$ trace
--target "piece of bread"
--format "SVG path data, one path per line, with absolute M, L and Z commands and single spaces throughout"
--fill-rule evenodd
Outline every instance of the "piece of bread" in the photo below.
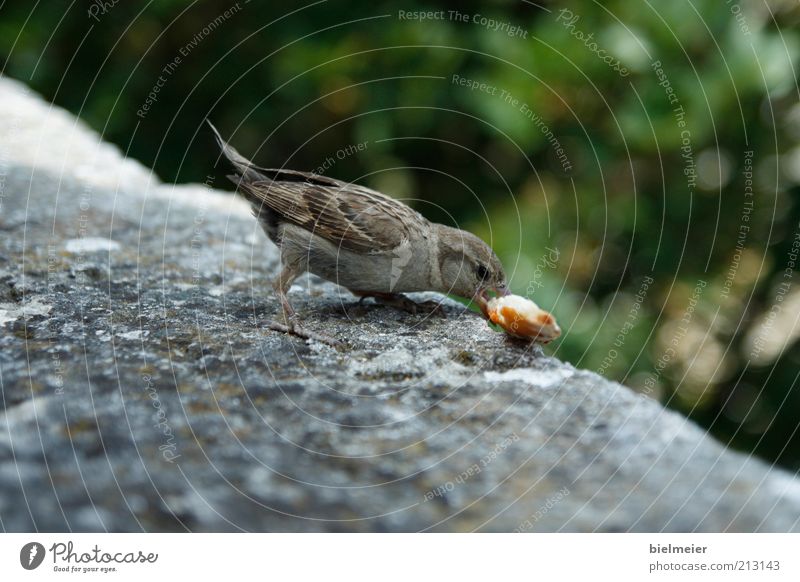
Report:
M 554 317 L 549 313 L 539 308 L 532 300 L 516 295 L 505 296 L 492 298 L 488 303 L 488 314 L 491 321 L 499 325 L 510 335 L 520 338 L 533 340 L 542 343 L 547 343 L 559 337 L 561 331 Z

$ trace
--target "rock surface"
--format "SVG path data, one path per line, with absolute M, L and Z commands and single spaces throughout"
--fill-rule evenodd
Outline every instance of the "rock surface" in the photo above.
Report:
M 447 300 L 444 316 L 406 315 L 373 304 L 359 305 L 346 291 L 312 277 L 302 279 L 291 292 L 309 327 L 345 341 L 341 349 L 288 337 L 266 328 L 277 307 L 267 283 L 274 276 L 278 257 L 243 204 L 230 195 L 201 186 L 165 186 L 144 167 L 127 159 L 70 115 L 47 104 L 15 82 L 0 78 L 0 525 L 4 531 L 238 531 L 787 531 L 800 529 L 800 488 L 794 476 L 722 447 L 694 425 L 650 399 L 500 336 L 473 313 Z

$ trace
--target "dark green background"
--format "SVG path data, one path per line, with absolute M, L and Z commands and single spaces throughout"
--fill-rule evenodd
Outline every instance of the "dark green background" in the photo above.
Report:
M 121 2 L 89 18 L 90 3 L 3 3 L 0 9 L 0 46 L 5 74 L 21 80 L 70 111 L 170 182 L 207 181 L 228 189 L 204 118 L 210 117 L 240 150 L 265 165 L 314 170 L 333 157 L 329 175 L 362 182 L 408 200 L 431 219 L 457 223 L 490 240 L 513 275 L 512 288 L 554 311 L 566 333 L 547 350 L 577 366 L 596 370 L 640 390 L 653 385 L 652 394 L 709 428 L 721 440 L 792 468 L 800 468 L 798 365 L 800 354 L 794 333 L 800 278 L 782 278 L 800 219 L 800 112 L 796 79 L 800 12 L 795 1 L 760 3 L 713 1 L 573 3 L 570 10 L 581 18 L 568 30 L 553 3 L 503 2 L 321 2 L 314 4 L 244 2 L 207 35 L 202 30 L 236 3 L 159 1 L 148 3 Z M 684 111 L 697 187 L 689 188 L 674 109 L 651 64 L 659 60 Z M 398 10 L 458 10 L 470 20 L 411 21 L 398 18 Z M 527 103 L 563 147 L 573 169 L 565 172 L 544 132 L 519 109 Z M 743 222 L 745 151 L 753 151 L 753 213 Z M 622 78 L 576 36 L 580 30 L 632 72 Z M 471 21 L 476 13 L 523 28 L 528 38 L 513 37 Z M 454 74 L 499 87 L 495 96 L 451 83 Z M 772 327 L 762 327 L 784 280 L 790 286 Z M 142 120 L 137 114 L 161 75 L 165 78 L 157 99 Z M 201 38 L 170 74 L 162 71 L 198 34 Z M 632 311 L 644 277 L 653 277 L 640 311 Z M 336 151 L 363 141 L 364 151 L 336 160 Z M 698 282 L 705 283 L 687 325 L 682 325 Z M 778 345 L 753 356 L 753 336 Z M 739 256 L 735 248 L 742 223 L 750 227 Z M 559 251 L 557 264 L 544 264 L 545 246 Z M 502 88 L 520 101 L 516 108 L 499 97 Z M 733 265 L 730 295 L 721 293 Z

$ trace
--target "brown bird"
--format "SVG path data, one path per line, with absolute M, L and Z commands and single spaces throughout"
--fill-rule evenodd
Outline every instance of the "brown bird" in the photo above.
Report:
M 280 249 L 282 270 L 273 286 L 282 305 L 284 323 L 275 322 L 271 327 L 303 337 L 331 342 L 301 326 L 287 296 L 291 284 L 300 275 L 307 271 L 344 287 L 359 297 L 372 297 L 381 302 L 416 313 L 417 304 L 401 294 L 408 292 L 434 291 L 474 300 L 486 316 L 490 289 L 499 295 L 507 295 L 506 278 L 501 262 L 489 246 L 472 233 L 429 221 L 410 207 L 381 193 L 362 186 L 311 173 L 282 169 L 270 169 L 257 166 L 242 156 L 222 138 L 214 126 L 209 122 L 224 155 L 234 166 L 236 173 L 228 176 L 237 187 L 238 192 L 252 205 L 253 213 L 267 235 Z

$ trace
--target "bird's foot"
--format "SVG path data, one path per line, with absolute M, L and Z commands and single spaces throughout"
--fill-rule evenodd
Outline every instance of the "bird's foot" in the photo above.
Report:
M 290 318 L 283 323 L 274 320 L 269 323 L 268 327 L 273 330 L 291 335 L 304 339 L 317 341 L 335 347 L 341 347 L 343 344 L 338 340 L 329 336 L 312 331 L 301 325 L 294 320 Z
M 355 294 L 360 295 L 359 305 L 367 298 L 372 297 L 378 303 L 398 309 L 415 315 L 419 313 L 443 315 L 440 302 L 430 300 L 418 303 L 399 293 L 362 293 L 358 292 Z

